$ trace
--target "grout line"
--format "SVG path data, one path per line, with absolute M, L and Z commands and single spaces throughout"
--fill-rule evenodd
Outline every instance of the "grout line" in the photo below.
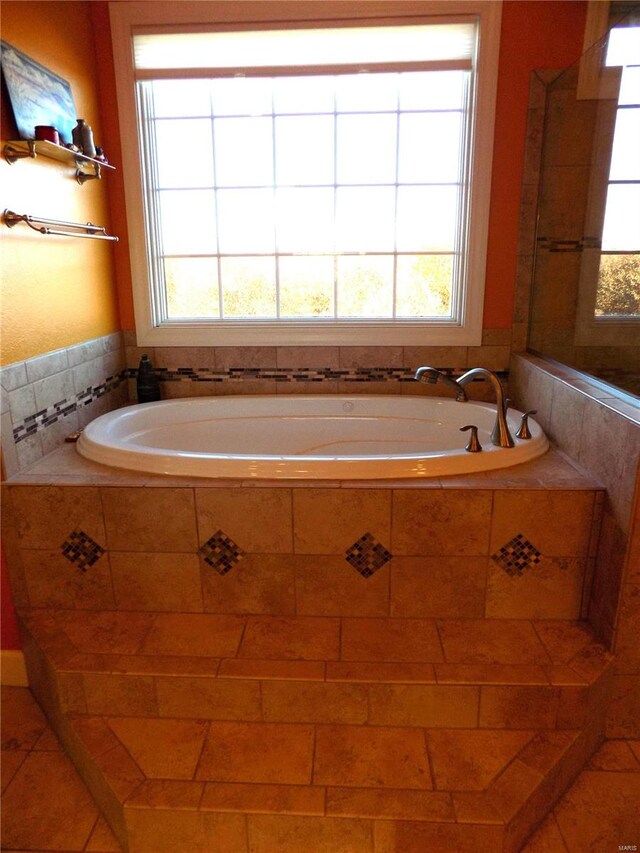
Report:
M 199 755 L 195 765 L 192 777 L 192 781 L 202 781 L 203 783 L 201 795 L 197 807 L 199 811 L 201 804 L 204 794 L 207 780 L 197 780 L 196 778 L 199 770 L 203 755 L 210 733 L 212 721 L 210 719 L 206 724 L 205 730 Z

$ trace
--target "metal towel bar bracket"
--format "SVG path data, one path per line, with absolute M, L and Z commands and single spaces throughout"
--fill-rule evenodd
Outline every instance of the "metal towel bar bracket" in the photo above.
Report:
M 55 220 L 23 214 L 21 215 L 7 209 L 3 215 L 4 222 L 7 227 L 13 227 L 20 222 L 24 222 L 32 229 L 42 234 L 96 239 L 117 242 L 119 237 L 106 234 L 106 228 L 89 223 L 78 223 Z

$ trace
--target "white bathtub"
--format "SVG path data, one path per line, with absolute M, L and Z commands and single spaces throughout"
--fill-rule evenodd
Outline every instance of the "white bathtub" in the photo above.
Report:
M 86 427 L 76 447 L 84 457 L 106 465 L 151 473 L 195 477 L 253 479 L 351 479 L 426 478 L 509 467 L 537 457 L 547 450 L 548 442 L 537 422 L 529 421 L 533 437 L 507 450 L 492 445 L 489 436 L 495 420 L 495 406 L 479 403 L 462 403 L 442 398 L 386 396 L 278 396 L 272 395 L 181 399 L 126 407 L 99 417 Z M 463 450 L 471 433 L 458 430 L 469 423 L 478 425 L 483 452 L 470 453 Z M 520 413 L 510 410 L 507 417 L 513 434 L 519 426 Z

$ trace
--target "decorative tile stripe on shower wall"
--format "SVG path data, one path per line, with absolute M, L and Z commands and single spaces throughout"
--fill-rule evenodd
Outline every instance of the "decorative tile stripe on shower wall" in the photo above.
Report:
M 585 250 L 592 249 L 601 250 L 601 239 L 596 237 L 585 237 L 578 240 L 556 239 L 545 237 L 537 237 L 537 245 L 539 249 L 551 252 L 581 252 Z

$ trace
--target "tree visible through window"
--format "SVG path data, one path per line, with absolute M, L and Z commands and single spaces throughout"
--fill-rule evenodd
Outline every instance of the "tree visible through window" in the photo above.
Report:
M 596 317 L 640 317 L 640 26 L 613 28 L 610 34 L 606 62 L 607 66 L 623 66 L 614 135 L 602 241 L 602 250 L 595 310 Z

